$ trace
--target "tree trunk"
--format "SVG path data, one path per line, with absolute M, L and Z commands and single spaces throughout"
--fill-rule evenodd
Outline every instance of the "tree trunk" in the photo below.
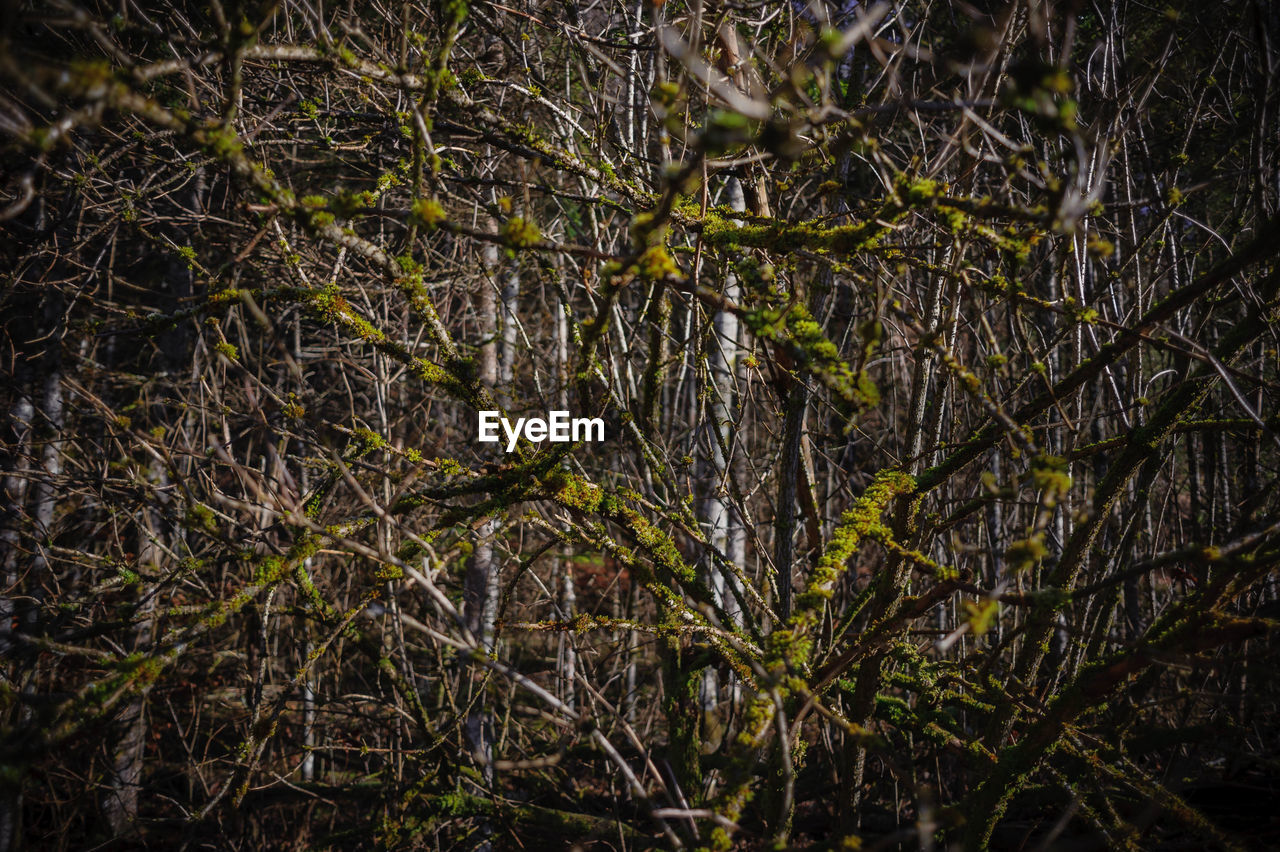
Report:
M 9 595 L 17 591 L 20 582 L 21 524 L 25 514 L 29 479 L 32 427 L 35 411 L 26 389 L 24 370 L 14 369 L 15 398 L 8 415 L 8 445 L 12 450 L 6 461 L 7 474 L 3 481 L 4 519 L 0 532 L 0 548 L 3 554 L 4 595 L 0 599 L 0 659 L 13 660 L 20 649 L 11 629 L 20 614 L 22 603 Z M 0 852 L 16 849 L 21 827 L 21 792 L 20 779 L 8 777 L 0 784 Z M 5 726 L 15 727 L 19 720 L 10 714 L 30 712 L 13 707 L 6 713 Z M 16 667 L 8 665 L 10 682 L 18 680 L 12 674 Z
M 737 628 L 741 623 L 738 601 L 742 595 L 737 575 L 742 569 L 740 557 L 731 546 L 736 518 L 736 511 L 730 499 L 731 451 L 737 428 L 735 396 L 736 371 L 740 347 L 739 320 L 732 311 L 716 311 L 712 318 L 712 327 L 706 357 L 710 385 L 705 415 L 708 426 L 704 464 L 706 491 L 703 500 L 702 513 L 708 536 L 709 554 L 703 565 L 704 579 L 717 606 L 723 607 L 733 622 L 725 628 Z M 719 686 L 716 668 L 709 666 L 704 669 L 700 697 L 704 720 L 716 712 L 719 704 Z M 726 183 L 725 192 L 729 206 L 739 212 L 745 210 L 744 196 L 739 180 L 731 176 Z M 730 267 L 725 277 L 724 296 L 730 303 L 737 304 L 741 298 L 741 289 L 737 276 Z

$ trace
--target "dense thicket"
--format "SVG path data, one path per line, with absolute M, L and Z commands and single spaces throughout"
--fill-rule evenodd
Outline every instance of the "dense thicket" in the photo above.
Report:
M 1280 8 L 1261 0 L 1152 6 L 1135 2 L 564 2 L 423 0 L 160 3 L 5 3 L 0 35 L 0 361 L 3 371 L 0 849 L 41 848 L 656 848 L 678 847 L 1261 848 L 1280 842 L 1277 699 L 1280 232 Z M 478 443 L 479 411 L 602 417 L 604 443 Z

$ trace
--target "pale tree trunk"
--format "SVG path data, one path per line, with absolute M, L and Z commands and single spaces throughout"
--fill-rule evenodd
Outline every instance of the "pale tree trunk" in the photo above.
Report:
M 20 370 L 15 368 L 15 398 L 8 415 L 8 444 L 12 449 L 3 483 L 4 521 L 0 531 L 0 547 L 3 551 L 3 594 L 0 598 L 0 658 L 11 660 L 20 649 L 10 627 L 19 613 L 20 602 L 14 599 L 21 577 L 19 567 L 21 524 L 24 517 L 28 492 L 32 428 L 35 411 Z M 0 852 L 8 852 L 16 847 L 20 831 L 21 789 L 18 779 L 6 778 L 0 786 Z M 8 665 L 5 672 L 6 683 L 11 689 L 19 677 L 19 667 Z M 19 717 L 5 718 L 5 725 L 16 728 Z M 14 708 L 7 713 L 21 712 Z
M 110 775 L 111 790 L 104 804 L 104 813 L 114 834 L 120 836 L 132 833 L 138 818 L 139 791 L 142 784 L 147 730 L 146 713 L 146 689 L 139 694 L 131 697 L 125 703 L 118 722 L 123 732 L 114 750 Z M 158 576 L 162 569 L 161 544 L 164 520 L 153 501 L 144 511 L 138 534 L 139 573 L 145 580 Z M 138 621 L 134 631 L 134 651 L 147 654 L 153 638 L 154 596 L 150 596 L 137 615 Z M 153 460 L 145 475 L 157 495 L 167 491 L 169 479 L 163 464 L 158 460 Z
M 36 481 L 33 490 L 33 515 L 35 539 L 35 555 L 30 584 L 30 595 L 37 601 L 37 606 L 27 607 L 25 620 L 28 627 L 33 627 L 38 619 L 38 603 L 44 596 L 43 584 L 48 578 L 50 567 L 48 547 L 51 537 L 58 481 L 62 471 L 60 443 L 64 422 L 64 403 L 62 385 L 62 368 L 59 347 L 60 330 L 49 343 L 48 366 L 42 384 L 41 417 L 38 421 L 38 430 L 42 432 L 41 467 L 44 475 Z
M 31 634 L 39 633 L 40 606 L 44 599 L 44 586 L 51 572 L 48 549 L 51 543 L 56 495 L 62 471 L 60 443 L 64 432 L 65 411 L 62 384 L 62 362 L 61 351 L 63 299 L 57 291 L 47 299 L 45 314 L 50 331 L 46 345 L 43 379 L 41 383 L 39 412 L 31 422 L 32 447 L 40 445 L 40 473 L 31 489 L 33 559 L 23 601 L 17 612 L 18 631 Z M 15 849 L 21 847 L 21 779 L 6 778 L 14 787 L 4 797 L 4 807 L 0 814 L 0 830 L 9 836 L 3 838 L 6 847 Z M 20 673 L 22 694 L 34 697 L 40 672 L 37 661 L 31 660 L 29 669 Z M 30 722 L 30 705 L 23 701 L 18 722 Z
M 316 743 L 315 731 L 316 711 L 316 675 L 309 669 L 302 684 L 303 726 L 303 744 L 305 752 L 300 772 L 303 782 L 315 781 L 316 765 L 314 748 Z M 299 628 L 307 631 L 307 636 L 304 642 L 304 650 L 308 659 L 314 651 L 314 644 L 311 639 L 309 625 L 300 617 Z M 303 563 L 304 571 L 310 576 L 314 576 L 314 560 L 309 557 Z M 302 482 L 303 494 L 307 493 L 305 474 Z
M 518 261 L 510 260 L 505 270 L 500 268 L 497 246 L 487 243 L 483 250 L 483 262 L 490 281 L 482 290 L 481 311 L 481 336 L 486 342 L 481 348 L 480 381 L 493 390 L 498 404 L 508 409 L 513 403 L 512 387 L 516 354 L 519 342 L 518 307 L 520 276 Z M 497 529 L 497 519 L 488 519 L 479 527 L 479 537 L 466 577 L 465 599 L 468 627 L 487 653 L 492 653 L 498 605 L 500 572 L 491 542 Z M 500 276 L 500 285 L 495 287 L 491 280 Z M 493 344 L 500 341 L 500 349 Z M 497 230 L 497 222 L 491 225 Z
M 506 271 L 501 270 L 496 245 L 486 243 L 482 255 L 487 280 L 481 287 L 482 296 L 479 304 L 481 329 L 480 381 L 495 391 L 495 397 L 504 408 L 512 403 L 511 385 L 518 332 L 516 321 L 519 290 L 519 270 L 514 260 Z M 485 519 L 477 530 L 477 541 L 464 579 L 464 597 L 466 625 L 486 655 L 494 653 L 496 620 L 500 590 L 500 565 L 492 543 L 499 526 L 496 518 Z M 495 738 L 492 715 L 482 696 L 467 695 L 468 713 L 463 725 L 467 745 L 480 767 L 481 775 L 486 785 L 493 785 L 493 745 Z M 484 820 L 478 829 L 484 839 L 474 848 L 483 852 L 492 847 L 488 839 L 493 828 Z M 474 669 L 466 681 L 471 689 L 479 688 L 484 678 Z M 494 281 L 496 276 L 501 276 L 499 305 Z M 491 226 L 496 232 L 498 223 L 492 222 Z M 502 345 L 496 352 L 498 339 Z
M 710 388 L 706 416 L 709 429 L 704 481 L 707 490 L 703 500 L 703 518 L 708 532 L 709 556 L 704 565 L 705 579 L 716 604 L 724 608 L 733 623 L 724 626 L 730 628 L 740 626 L 741 616 L 738 602 L 741 596 L 737 574 L 742 570 L 741 557 L 743 530 L 731 500 L 728 480 L 731 472 L 730 449 L 736 431 L 734 398 L 740 338 L 738 316 L 730 311 L 717 311 L 712 318 L 712 332 L 706 357 Z M 700 693 L 703 714 L 715 713 L 719 704 L 719 687 L 716 668 L 708 667 L 704 670 Z M 744 194 L 739 179 L 730 177 L 724 190 L 730 207 L 739 213 L 745 210 Z M 736 274 L 730 269 L 726 275 L 724 294 L 729 303 L 737 304 L 741 298 L 741 289 Z M 723 557 L 725 565 L 716 564 Z
M 6 688 L 29 697 L 35 696 L 40 673 L 38 657 L 29 653 L 20 636 L 37 633 L 45 587 L 50 571 L 48 548 L 51 538 L 56 495 L 61 474 L 60 442 L 64 429 L 61 344 L 65 303 L 61 291 L 53 288 L 32 307 L 33 333 L 23 343 L 33 347 L 27 352 L 24 345 L 13 353 L 15 397 L 8 414 L 13 443 L 4 481 L 5 517 L 0 543 L 3 547 L 4 586 L 0 600 L 3 611 L 2 655 L 9 663 L 5 671 Z M 0 852 L 21 848 L 23 769 L 20 765 L 0 774 Z M 29 725 L 32 719 L 31 701 L 8 701 L 10 716 L 2 721 L 14 729 Z M 47 223 L 43 201 L 36 199 L 34 228 L 41 231 Z M 43 341 L 43 358 L 34 358 L 39 342 Z M 23 558 L 30 553 L 30 570 L 23 571 Z M 33 371 L 27 364 L 38 364 Z M 25 536 L 23 529 L 31 521 Z
M 568 410 L 568 386 L 570 381 L 569 358 L 569 330 L 566 312 L 570 307 L 559 299 L 555 313 L 557 377 L 557 409 Z M 559 636 L 557 653 L 558 675 L 561 700 L 571 709 L 576 709 L 575 690 L 574 684 L 577 670 L 577 654 L 572 632 L 562 631 Z M 561 576 L 560 603 L 561 617 L 566 620 L 573 619 L 576 608 L 576 593 L 572 562 L 568 553 L 560 553 Z
M 492 541 L 497 525 L 495 519 L 486 519 L 477 529 L 477 540 L 469 561 L 464 580 L 464 612 L 467 628 L 487 654 L 491 649 L 497 588 Z M 480 339 L 486 342 L 480 347 L 479 380 L 491 389 L 496 385 L 499 372 L 496 341 L 497 331 L 497 301 L 494 284 L 491 278 L 480 285 L 481 296 L 479 304 Z M 465 701 L 471 707 L 464 724 L 467 747 L 481 764 L 481 772 L 486 782 L 492 782 L 492 752 L 491 721 L 481 702 L 466 694 Z M 495 245 L 487 243 L 481 252 L 487 278 L 498 271 L 498 251 Z M 477 675 L 473 673 L 463 681 L 473 688 L 479 681 Z
M 303 744 L 305 752 L 300 772 L 303 782 L 315 781 L 316 771 L 315 747 L 316 695 L 317 676 L 314 668 L 308 668 L 302 686 L 303 732 Z M 298 366 L 296 392 L 301 396 L 305 388 L 301 371 L 302 357 L 302 314 L 297 313 L 291 327 L 293 359 Z M 297 629 L 302 632 L 304 659 L 310 659 L 315 647 L 312 637 L 312 630 L 309 618 L 304 614 L 297 618 Z M 308 468 L 303 466 L 300 472 L 299 486 L 301 494 L 309 494 L 311 485 Z M 303 562 L 303 569 L 309 577 L 314 579 L 316 568 L 316 559 L 308 556 Z
M 481 347 L 479 379 L 485 386 L 493 389 L 495 398 L 504 408 L 511 403 L 510 383 L 513 375 L 515 350 L 518 331 L 515 323 L 517 298 L 519 293 L 519 274 L 514 265 L 502 276 L 500 305 L 492 278 L 500 274 L 498 252 L 496 245 L 488 244 L 483 248 L 483 261 L 489 281 L 483 288 L 479 306 L 481 327 L 480 336 L 485 342 Z M 498 600 L 498 573 L 491 540 L 497 528 L 497 519 L 488 519 L 478 528 L 478 539 L 467 570 L 464 594 L 467 626 L 486 653 L 492 651 Z M 501 350 L 496 344 L 501 340 Z
M 576 693 L 574 684 L 577 671 L 577 654 L 572 631 L 560 631 L 557 658 L 557 672 L 561 700 L 571 710 L 576 710 Z M 576 608 L 576 592 L 573 574 L 573 565 L 570 559 L 564 557 L 560 562 L 561 572 L 560 602 L 561 618 L 567 621 L 573 619 Z
M 21 379 L 16 382 L 16 398 L 10 408 L 7 420 L 9 434 L 6 442 L 13 450 L 6 464 L 7 472 L 3 480 L 3 491 L 0 497 L 4 502 L 3 524 L 0 528 L 0 547 L 2 554 L 4 586 L 0 599 L 0 656 L 7 658 L 14 646 L 11 634 L 12 621 L 17 612 L 17 604 L 10 596 L 20 582 L 19 565 L 21 520 L 24 515 L 28 489 L 31 430 L 34 408 Z
M 517 260 L 511 260 L 503 274 L 500 296 L 500 326 L 501 348 L 498 360 L 498 382 L 496 388 L 496 395 L 503 407 L 509 407 L 513 400 L 512 385 L 514 377 L 515 354 L 518 350 L 520 332 L 517 311 L 520 289 L 520 272 Z

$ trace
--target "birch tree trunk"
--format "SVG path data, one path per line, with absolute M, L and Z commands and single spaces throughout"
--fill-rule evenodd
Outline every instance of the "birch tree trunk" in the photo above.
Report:
M 476 543 L 469 560 L 464 581 L 464 613 L 467 628 L 485 653 L 491 652 L 493 643 L 493 629 L 496 607 L 498 573 L 493 548 L 493 537 L 497 529 L 497 520 L 489 517 L 478 526 Z M 479 380 L 487 387 L 495 388 L 499 378 L 497 306 L 494 277 L 499 270 L 497 245 L 486 244 L 482 256 L 486 280 L 480 286 L 481 296 L 478 308 L 481 344 Z M 483 699 L 471 693 L 482 683 L 475 669 L 469 669 L 465 680 L 470 686 L 464 698 L 470 708 L 464 723 L 468 748 L 481 767 L 481 773 L 487 783 L 492 782 L 492 728 L 490 715 L 485 708 Z
M 27 579 L 25 599 L 16 619 L 19 632 L 38 635 L 46 584 L 50 582 L 51 566 L 49 552 L 52 542 L 56 498 L 62 473 L 61 442 L 64 436 L 63 356 L 62 347 L 64 301 L 60 292 L 55 291 L 46 302 L 45 315 L 48 337 L 45 343 L 39 412 L 32 425 L 33 448 L 40 445 L 40 476 L 31 488 L 32 544 L 34 553 L 31 570 Z M 12 848 L 19 848 L 22 844 L 20 820 L 21 788 L 15 796 L 5 798 L 13 807 L 12 816 L 5 820 L 12 835 Z M 23 695 L 34 695 L 41 673 L 39 661 L 31 660 L 29 670 L 21 673 Z M 30 721 L 30 706 L 24 704 L 20 714 L 22 722 Z M 11 782 L 21 784 L 21 779 Z
M 14 375 L 17 395 L 9 410 L 7 426 L 10 452 L 6 462 L 6 474 L 3 480 L 4 519 L 0 531 L 0 546 L 3 562 L 4 593 L 0 600 L 0 659 L 13 660 L 19 650 L 19 641 L 12 630 L 24 604 L 18 596 L 20 580 L 21 520 L 25 515 L 29 479 L 32 427 L 35 411 L 26 386 L 26 370 L 14 369 Z M 6 777 L 0 784 L 0 852 L 8 852 L 16 847 L 20 833 L 21 799 L 20 778 Z M 5 725 L 17 725 L 18 715 L 27 711 L 12 707 L 6 713 Z M 6 666 L 6 683 L 10 686 L 20 669 L 11 664 Z
M 732 629 L 741 625 L 738 601 L 742 595 L 738 575 L 741 571 L 741 522 L 730 499 L 731 453 L 736 434 L 736 373 L 740 347 L 739 319 L 732 311 L 722 310 L 714 313 L 706 358 L 709 386 L 706 408 L 707 435 L 702 515 L 707 529 L 709 554 L 704 566 L 705 579 L 717 606 L 723 607 L 732 620 Z M 710 666 L 704 669 L 701 690 L 701 703 L 705 724 L 710 722 L 720 702 L 717 670 Z M 741 183 L 731 176 L 725 186 L 726 199 L 730 208 L 741 213 L 746 208 Z M 729 304 L 738 304 L 741 298 L 741 286 L 731 267 L 725 276 L 724 295 Z

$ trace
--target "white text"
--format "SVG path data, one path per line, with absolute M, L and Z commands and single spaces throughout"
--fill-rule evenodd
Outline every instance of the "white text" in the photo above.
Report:
M 545 419 L 540 417 L 518 418 L 513 424 L 498 411 L 479 411 L 479 426 L 478 441 L 483 442 L 500 442 L 499 426 L 506 439 L 506 452 L 513 452 L 521 437 L 537 444 L 545 440 L 553 442 L 603 441 L 605 435 L 603 418 L 571 418 L 569 411 L 551 411 Z

